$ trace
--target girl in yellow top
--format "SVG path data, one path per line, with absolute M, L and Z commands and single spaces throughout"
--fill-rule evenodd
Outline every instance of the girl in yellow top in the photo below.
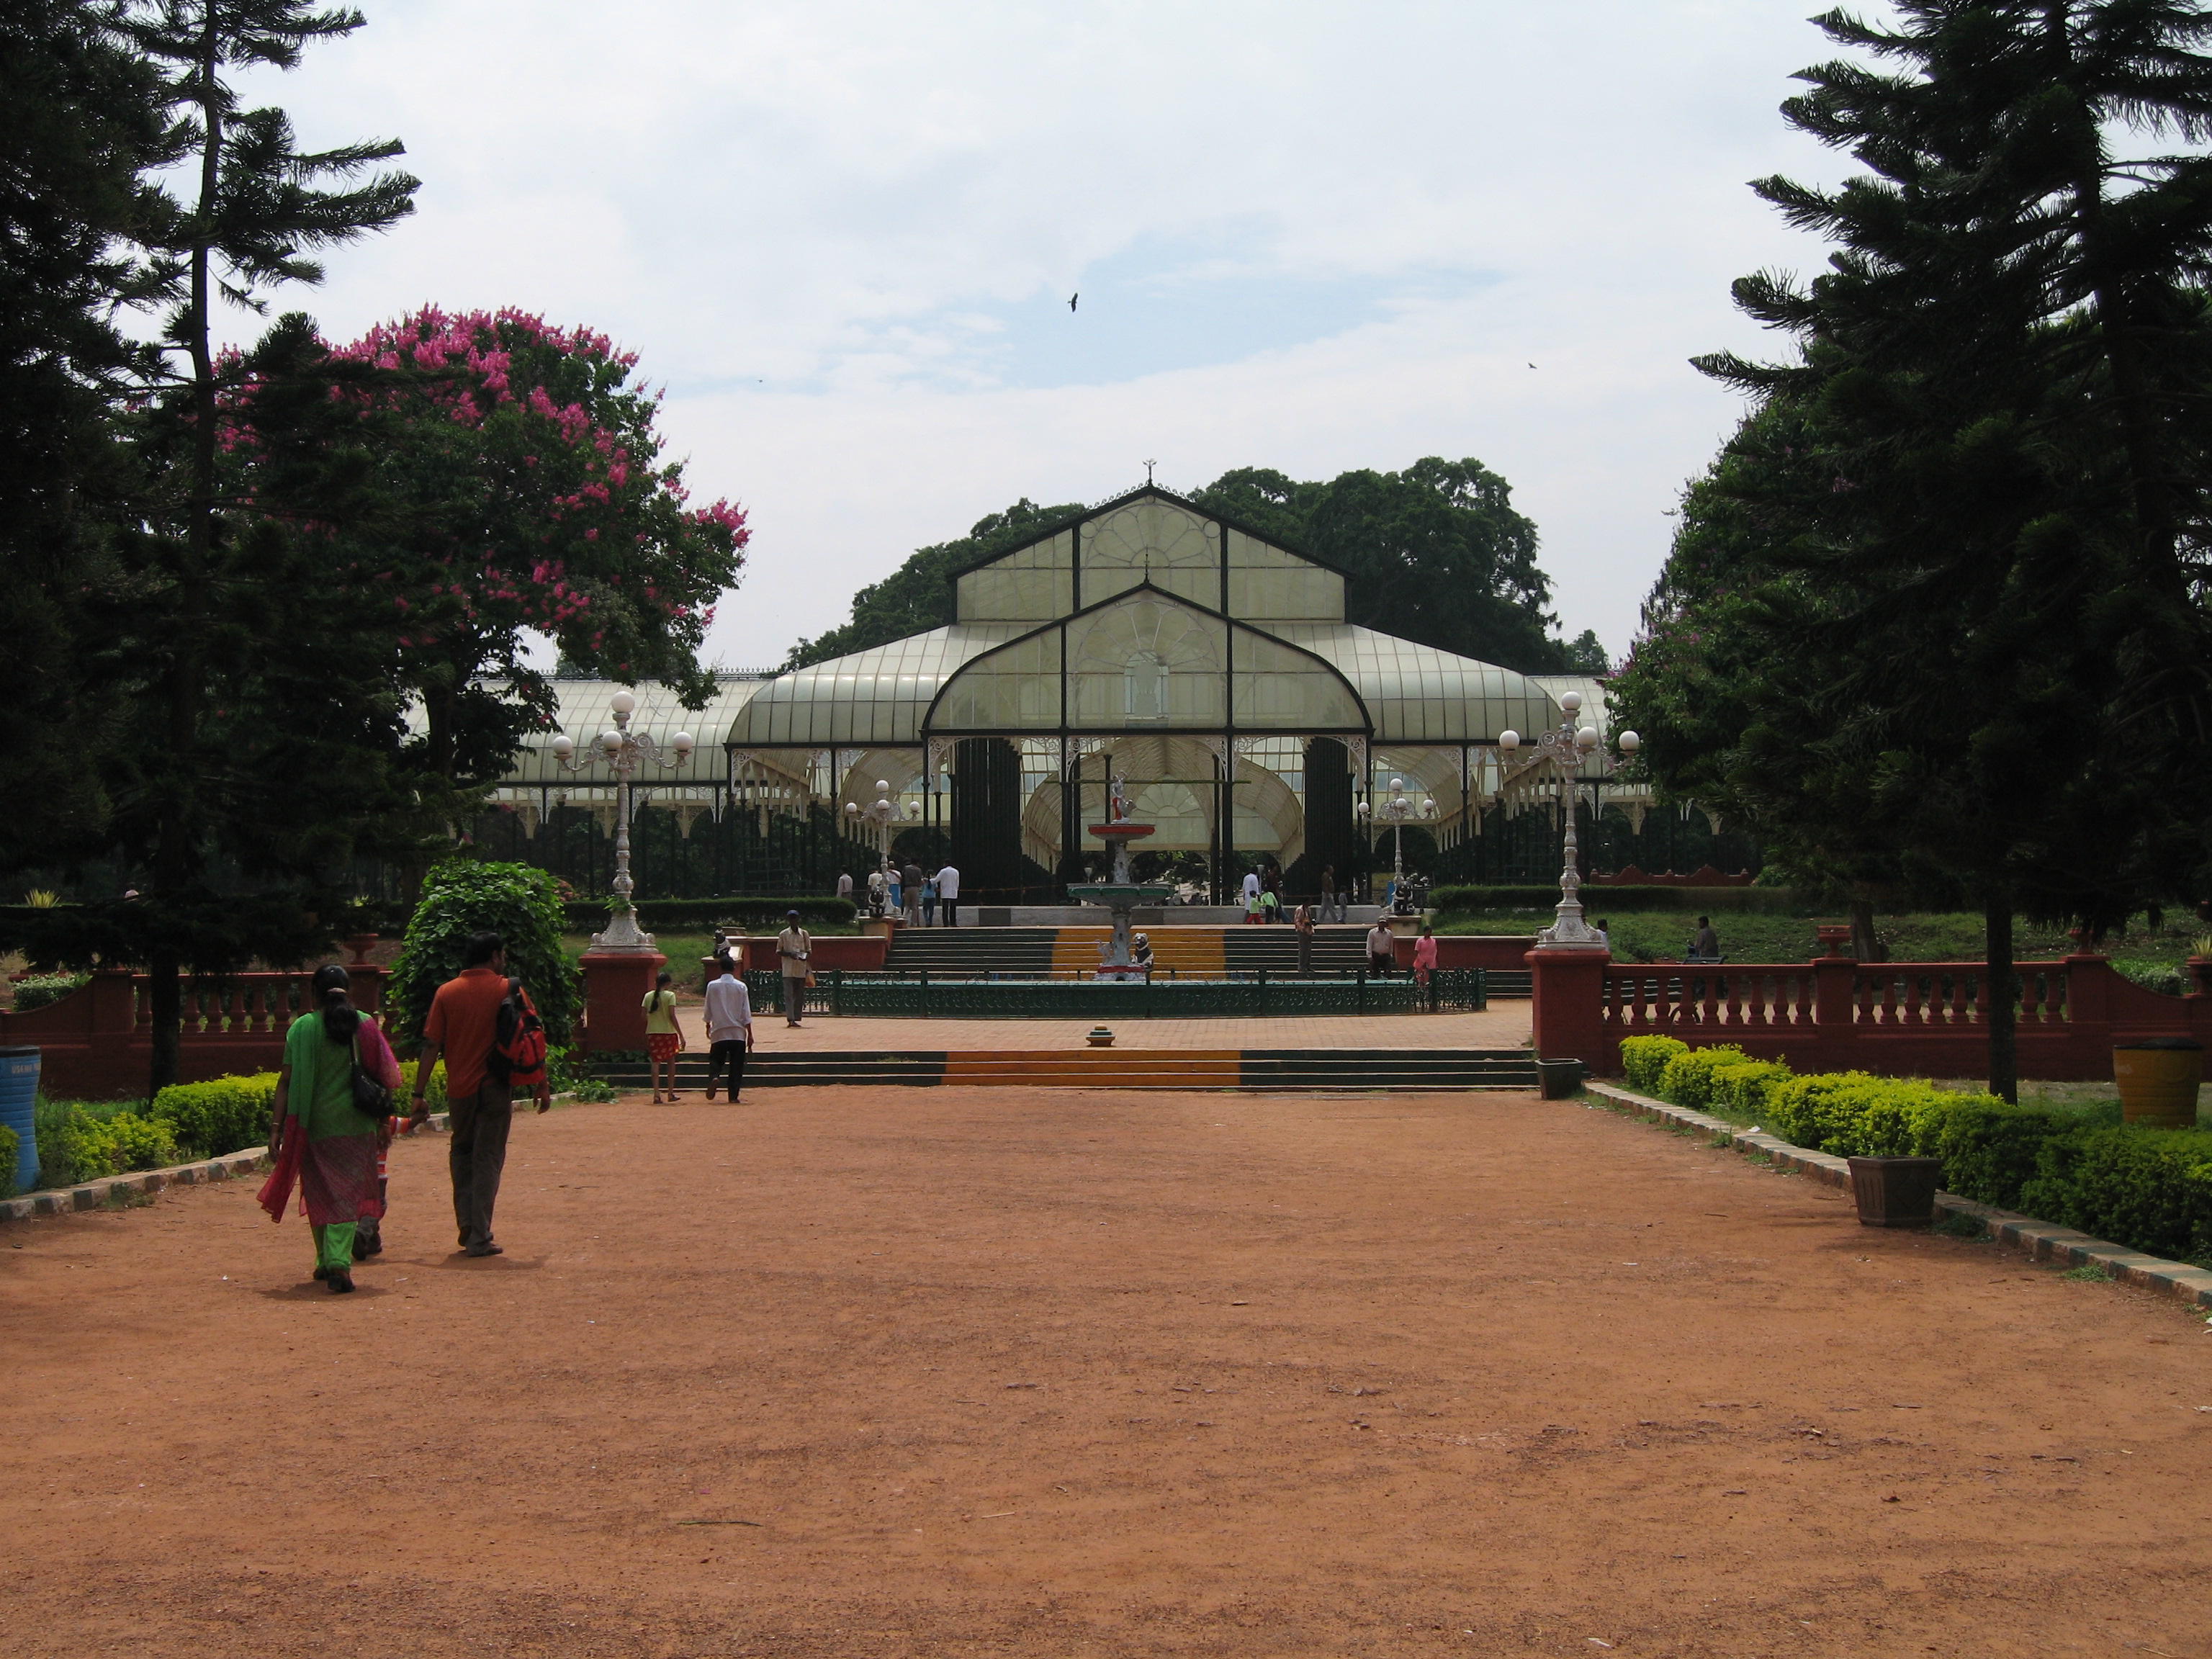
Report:
M 666 1099 L 672 1103 L 679 1097 L 676 1086 L 676 1058 L 684 1045 L 682 1030 L 677 1017 L 672 974 L 665 969 L 658 975 L 655 989 L 643 1000 L 648 1053 L 653 1087 L 653 1103 L 662 1103 L 664 1072 Z

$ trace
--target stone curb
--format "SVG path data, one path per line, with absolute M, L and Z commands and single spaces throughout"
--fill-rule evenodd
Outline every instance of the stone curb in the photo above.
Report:
M 240 1150 L 220 1157 L 150 1171 L 132 1172 L 64 1188 L 44 1189 L 0 1201 L 0 1223 L 99 1209 L 116 1194 L 133 1193 L 153 1194 L 172 1186 L 204 1184 L 255 1172 L 267 1158 L 265 1147 Z M 447 1113 L 431 1115 L 428 1126 L 436 1130 L 447 1129 Z
M 1996 1242 L 2023 1250 L 2033 1259 L 2059 1261 L 2073 1267 L 2100 1266 L 2113 1279 L 2180 1297 L 2197 1305 L 2212 1307 L 2212 1272 L 2154 1256 L 2022 1215 L 1939 1191 L 1934 1206 L 1937 1221 L 1966 1216 L 1980 1221 Z M 1707 1114 L 1686 1109 L 1611 1085 L 1589 1080 L 1586 1090 L 1627 1108 L 1638 1116 L 1724 1136 L 1739 1152 L 1764 1153 L 1778 1170 L 1806 1176 L 1820 1183 L 1848 1190 L 1851 1183 L 1848 1160 L 1796 1146 L 1764 1131 L 1749 1130 Z

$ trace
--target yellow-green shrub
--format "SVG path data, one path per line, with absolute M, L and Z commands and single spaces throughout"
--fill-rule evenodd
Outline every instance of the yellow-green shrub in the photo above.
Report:
M 1794 1074 L 1784 1062 L 1746 1060 L 1712 1066 L 1710 1071 L 1709 1103 L 1716 1112 L 1764 1123 L 1772 1093 L 1778 1086 L 1792 1079 Z
M 2157 1130 L 2116 1127 L 2081 1129 L 2045 1138 L 2038 1146 L 2036 1172 L 2022 1185 L 2018 1205 L 2039 1218 L 2164 1256 L 2212 1261 L 2212 1133 L 2199 1130 Z
M 46 1187 L 69 1186 L 137 1170 L 155 1169 L 180 1162 L 173 1131 L 166 1122 L 126 1112 L 103 1117 L 71 1104 L 52 1115 L 39 1124 L 40 1181 Z
M 1712 1100 L 1713 1073 L 1722 1066 L 1742 1063 L 1749 1058 L 1735 1045 L 1717 1045 L 1707 1048 L 1686 1050 L 1667 1061 L 1660 1075 L 1659 1091 L 1668 1100 L 1693 1109 L 1704 1109 Z
M 1624 1076 L 1628 1087 L 1646 1092 L 1656 1092 L 1660 1085 L 1661 1076 L 1668 1061 L 1689 1050 L 1689 1044 L 1679 1039 L 1667 1036 L 1651 1035 L 1626 1037 L 1620 1044 Z
M 149 1115 L 171 1125 L 177 1141 L 191 1158 L 211 1158 L 267 1144 L 277 1073 L 272 1073 L 229 1076 L 204 1082 L 169 1085 L 155 1096 Z
M 12 1127 L 0 1124 L 0 1198 L 13 1196 L 15 1191 L 15 1183 L 21 1147 L 20 1136 Z

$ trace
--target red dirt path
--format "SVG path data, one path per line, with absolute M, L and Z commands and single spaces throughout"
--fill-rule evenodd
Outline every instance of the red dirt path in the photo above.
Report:
M 939 1089 L 760 1092 L 741 1107 L 579 1107 L 519 1124 L 494 1261 L 449 1257 L 438 1141 L 398 1149 L 392 1249 L 348 1299 L 307 1284 L 305 1227 L 262 1218 L 245 1182 L 0 1231 L 0 1644 L 9 1655 L 1109 1656 L 1622 1655 L 2212 1655 L 2212 1340 L 2179 1304 L 2064 1278 L 1983 1244 L 1858 1229 L 1841 1198 L 1644 1124 L 1522 1096 L 1257 1097 Z

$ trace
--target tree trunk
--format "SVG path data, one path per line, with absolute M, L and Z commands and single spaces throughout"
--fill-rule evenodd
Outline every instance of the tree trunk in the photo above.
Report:
M 1987 971 L 1983 991 L 1983 1011 L 1988 1034 L 1989 1091 L 2010 1103 L 2018 1100 L 2017 1048 L 2016 1045 L 2019 985 L 2014 969 L 2013 898 L 2008 884 L 2000 883 L 1988 895 L 1985 908 Z
M 1882 960 L 1881 949 L 1876 931 L 1875 905 L 1871 899 L 1854 898 L 1850 903 L 1850 912 L 1853 951 L 1858 960 L 1869 963 Z
M 190 273 L 190 299 L 182 333 L 192 367 L 192 442 L 185 532 L 176 591 L 174 646 L 167 690 L 166 805 L 157 829 L 154 860 L 154 902 L 179 902 L 196 882 L 202 849 L 196 795 L 199 780 L 197 754 L 198 720 L 204 699 L 207 579 L 216 534 L 217 387 L 210 341 L 212 229 L 219 185 L 222 123 L 216 85 L 220 42 L 218 10 L 211 0 L 206 6 L 199 65 L 204 135 Z M 172 951 L 155 951 L 149 962 L 153 1091 L 177 1079 L 181 999 L 179 960 Z
M 149 1016 L 151 1030 L 151 1055 L 147 1098 L 150 1101 L 164 1088 L 179 1080 L 180 1039 L 181 979 L 179 963 L 173 951 L 155 951 L 149 959 Z

